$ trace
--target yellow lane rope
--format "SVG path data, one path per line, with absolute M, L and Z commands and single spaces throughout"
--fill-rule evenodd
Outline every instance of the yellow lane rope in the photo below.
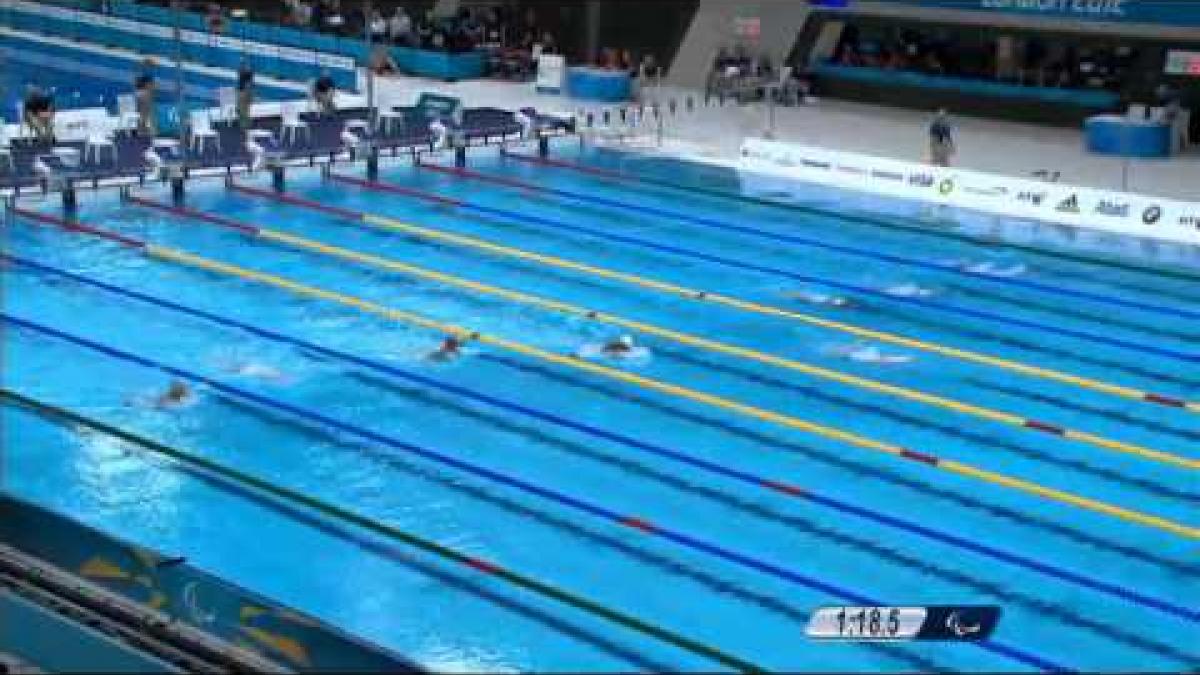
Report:
M 1110 439 L 1087 432 L 1068 429 L 1005 412 L 794 360 L 689 334 L 620 316 L 592 310 L 560 301 L 483 283 L 374 255 L 355 251 L 271 229 L 259 227 L 258 237 L 307 251 L 436 282 L 516 302 L 625 328 L 701 349 L 729 355 L 875 392 L 924 404 L 1032 431 L 1054 435 L 1110 451 L 1195 470 L 1200 468 L 1200 461 L 1131 443 Z
M 364 223 L 383 229 L 408 233 L 423 238 L 486 251 L 498 255 L 536 262 L 700 301 L 707 301 L 749 312 L 792 320 L 823 328 L 1015 372 L 1030 376 L 1064 383 L 1124 398 L 1148 402 L 1163 403 L 1195 413 L 1200 413 L 1200 402 L 1176 401 L 1170 397 L 1160 396 L 1141 390 L 982 353 L 926 341 L 846 323 L 712 292 L 703 291 L 540 253 L 536 253 L 472 237 L 415 225 L 379 215 L 364 213 L 360 217 Z
M 482 334 L 463 327 L 443 323 L 412 313 L 387 307 L 345 294 L 314 287 L 273 275 L 205 258 L 180 250 L 148 244 L 144 250 L 147 255 L 180 264 L 249 280 L 287 290 L 302 296 L 317 298 L 351 307 L 392 320 L 473 340 L 519 354 L 711 406 L 852 445 L 906 459 L 1026 493 L 1191 539 L 1200 539 L 1200 529 L 1162 517 L 1133 510 L 951 460 L 946 460 L 843 430 L 826 426 L 572 357 L 558 354 L 501 338 Z

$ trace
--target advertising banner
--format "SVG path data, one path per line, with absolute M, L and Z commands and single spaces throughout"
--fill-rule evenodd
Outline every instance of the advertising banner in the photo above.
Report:
M 740 171 L 775 176 L 895 197 L 993 213 L 997 215 L 1063 224 L 1085 229 L 1181 243 L 1200 244 L 1200 202 L 1181 202 L 1146 195 L 1081 187 L 954 168 L 939 167 L 855 153 L 833 151 L 815 147 L 748 138 L 741 148 Z

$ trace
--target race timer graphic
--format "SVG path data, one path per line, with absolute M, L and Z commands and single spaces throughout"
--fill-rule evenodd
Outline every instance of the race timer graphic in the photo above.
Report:
M 806 630 L 806 637 L 817 640 L 892 641 L 907 640 L 972 642 L 987 639 L 994 630 L 1001 616 L 1001 608 L 993 606 L 962 606 L 937 605 L 933 606 L 842 606 L 822 607 L 812 614 Z

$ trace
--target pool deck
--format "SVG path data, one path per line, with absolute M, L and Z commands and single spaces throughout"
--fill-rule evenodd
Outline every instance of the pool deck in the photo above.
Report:
M 1060 172 L 1059 182 L 1088 187 L 1130 191 L 1183 200 L 1200 201 L 1200 146 L 1195 146 L 1187 153 L 1168 160 L 1128 160 L 1086 153 L 1081 130 L 1045 127 L 956 115 L 957 166 L 1026 178 L 1036 171 Z M 931 114 L 925 112 L 823 99 L 808 106 L 775 108 L 775 139 L 912 161 L 923 161 L 926 153 L 926 129 Z M 666 118 L 662 151 L 710 161 L 734 163 L 743 137 L 761 136 L 767 127 L 768 109 L 761 104 L 715 106 L 684 113 L 682 102 L 689 94 L 699 101 L 700 93 L 665 87 L 657 95 L 663 102 L 673 97 L 680 102 L 677 114 Z M 446 83 L 410 78 L 379 78 L 379 90 L 403 101 L 425 89 L 460 96 L 466 106 L 535 107 L 541 112 L 616 109 L 614 104 L 604 106 L 559 95 L 535 93 L 532 83 L 481 81 Z M 654 134 L 647 126 L 641 145 L 648 145 Z M 647 102 L 654 99 L 653 89 L 642 96 Z M 1127 167 L 1127 183 L 1122 177 Z

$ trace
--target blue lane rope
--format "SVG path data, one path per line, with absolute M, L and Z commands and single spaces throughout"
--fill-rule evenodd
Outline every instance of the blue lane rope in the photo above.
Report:
M 707 541 L 691 535 L 648 522 L 637 517 L 619 513 L 597 504 L 496 471 L 477 465 L 327 416 L 314 410 L 250 392 L 174 366 L 1 312 L 0 319 L 8 323 L 104 354 L 197 383 L 270 409 L 282 410 L 294 416 L 429 460 L 545 499 L 646 534 L 659 536 L 682 546 L 814 590 L 833 595 L 858 604 L 870 606 L 883 604 L 858 592 Z M 971 643 L 1029 666 L 1053 672 L 1075 672 L 1069 668 L 1027 651 L 992 640 Z
M 540 166 L 555 167 L 589 175 L 610 183 L 632 184 L 642 189 L 683 191 L 692 194 L 699 192 L 716 199 L 737 201 L 763 207 L 824 217 L 830 217 L 874 228 L 897 229 L 927 237 L 948 238 L 978 246 L 996 246 L 1013 249 L 1041 257 L 1096 267 L 1119 269 L 1156 277 L 1164 276 L 1193 282 L 1200 281 L 1200 276 L 1182 270 L 1139 265 L 1118 260 L 1012 242 L 987 240 L 972 234 L 932 228 L 926 225 L 901 222 L 894 218 L 889 219 L 876 214 L 861 212 L 846 213 L 811 204 L 780 200 L 710 187 L 682 184 L 644 175 L 591 166 L 566 160 L 544 158 L 506 151 L 502 148 L 501 157 Z M 1166 295 L 1191 303 L 1199 299 L 1176 291 L 1147 288 L 1136 283 L 1107 281 L 1116 285 L 1143 293 Z M 1044 266 L 1041 271 L 1053 277 L 1061 276 L 1077 280 L 1094 280 L 1094 277 L 1078 271 Z
M 896 296 L 871 288 L 793 272 L 779 268 L 756 264 L 629 236 L 610 233 L 584 226 L 570 224 L 543 217 L 455 200 L 455 205 L 463 209 L 556 229 L 577 232 L 600 239 L 614 241 L 678 256 L 701 260 L 723 266 L 762 273 L 880 298 L 886 301 L 907 303 L 933 310 L 963 315 L 998 324 L 1015 326 L 1163 357 L 1190 362 L 1200 362 L 1200 354 L 1192 354 L 1168 348 L 1134 342 L 1099 334 L 1013 317 L 1007 315 L 914 297 Z M 441 201 L 445 198 L 429 195 Z M 379 184 L 386 190 L 386 184 Z M 365 182 L 368 187 L 373 184 Z
M 117 286 L 1 252 L 0 258 L 45 273 L 55 275 L 120 296 L 164 308 L 323 356 L 347 362 L 489 405 L 663 457 L 738 481 L 810 501 L 842 514 L 846 514 L 967 550 L 1037 572 L 1139 605 L 1200 624 L 1200 612 L 1047 563 L 861 506 L 772 480 L 639 439 L 422 375 L 381 362 L 355 355 L 160 298 Z
M 894 264 L 940 271 L 999 284 L 1026 288 L 1042 292 L 1167 315 L 1179 318 L 1200 319 L 1200 312 L 1122 298 L 1111 297 L 1098 293 L 1076 289 L 1063 288 L 1027 279 L 995 277 L 946 264 L 827 242 L 803 236 L 779 233 L 713 218 L 685 213 L 648 205 L 629 204 L 620 200 L 528 183 L 502 177 L 494 178 L 514 187 L 542 192 L 579 201 L 598 204 L 637 213 L 653 215 L 721 230 L 733 231 L 771 240 L 831 251 L 874 260 L 883 260 Z M 480 176 L 482 180 L 491 181 L 494 177 L 479 172 L 445 169 L 446 172 L 468 176 Z

